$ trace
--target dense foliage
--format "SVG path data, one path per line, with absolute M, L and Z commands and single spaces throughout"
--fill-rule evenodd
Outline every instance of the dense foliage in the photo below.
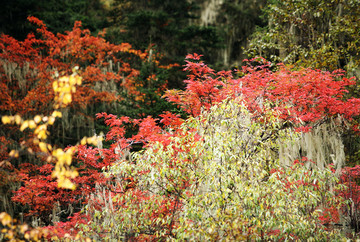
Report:
M 36 214 L 44 222 L 49 222 L 48 213 L 58 204 L 54 201 L 61 196 L 64 202 L 58 201 L 60 207 L 68 206 L 69 199 L 56 189 L 56 181 L 52 179 L 51 174 L 53 164 L 49 164 L 49 157 L 38 144 L 44 141 L 51 141 L 55 147 L 65 147 L 70 144 L 76 144 L 84 136 L 93 136 L 94 128 L 99 128 L 94 117 L 96 112 L 110 110 L 124 113 L 136 117 L 151 114 L 156 115 L 172 106 L 159 99 L 166 88 L 165 72 L 172 66 L 162 66 L 156 55 L 148 60 L 148 53 L 135 50 L 127 42 L 119 45 L 110 44 L 101 36 L 91 36 L 89 30 L 81 29 L 81 22 L 76 22 L 72 31 L 55 35 L 49 31 L 44 23 L 35 17 L 29 17 L 29 21 L 38 26 L 37 34 L 30 33 L 24 41 L 19 41 L 9 36 L 2 34 L 0 38 L 1 51 L 0 55 L 1 71 L 0 112 L 2 116 L 17 114 L 16 118 L 9 120 L 0 125 L 2 166 L 1 173 L 2 209 L 14 215 L 21 211 L 26 217 Z M 88 178 L 77 182 L 89 183 L 92 190 L 102 166 L 94 166 L 95 172 L 89 174 L 95 178 Z M 81 73 L 82 81 L 60 77 L 65 75 L 69 75 L 74 67 Z M 54 118 L 60 115 L 54 115 L 54 108 L 60 112 L 62 117 L 61 121 L 44 119 L 50 115 Z M 20 183 L 28 187 L 33 195 L 23 193 L 23 189 L 19 188 Z M 86 164 L 76 164 L 78 169 L 85 169 L 85 173 L 89 175 Z M 46 190 L 55 196 L 45 199 L 41 198 Z M 24 120 L 25 124 L 19 128 L 9 126 L 9 122 L 22 125 Z M 13 201 L 27 206 L 16 207 L 10 200 L 11 196 Z M 10 150 L 17 150 L 16 157 L 8 154 Z M 83 196 L 83 191 L 77 191 L 79 197 Z M 81 205 L 81 198 L 77 198 L 77 203 Z M 75 85 L 81 83 L 74 93 Z M 13 190 L 18 190 L 16 195 L 12 195 Z M 33 200 L 33 196 L 40 196 L 37 200 Z M 28 131 L 35 128 L 35 134 Z M 53 136 L 47 135 L 50 130 Z M 26 118 L 31 121 L 25 123 Z M 140 69 L 133 68 L 132 64 Z M 34 213 L 33 207 L 37 208 Z M 45 124 L 51 121 L 49 125 Z
M 234 80 L 229 72 L 215 73 L 200 60 L 200 55 L 189 55 L 186 68 L 189 72 L 187 83 L 187 90 L 183 92 L 170 91 L 166 96 L 182 106 L 194 116 L 182 124 L 176 116 L 165 116 L 161 122 L 171 125 L 162 130 L 153 120 L 148 118 L 141 122 L 140 133 L 127 141 L 120 139 L 119 127 L 130 120 L 122 118 L 118 119 L 112 115 L 101 114 L 113 128 L 107 135 L 107 139 L 113 138 L 119 147 L 126 148 L 129 142 L 136 141 L 148 142 L 145 151 L 134 156 L 129 160 L 119 160 L 106 174 L 116 180 L 118 190 L 113 189 L 104 195 L 97 193 L 96 205 L 99 201 L 104 205 L 96 207 L 92 200 L 85 209 L 93 218 L 89 223 L 82 225 L 82 234 L 94 239 L 114 237 L 128 239 L 132 238 L 141 239 L 169 238 L 205 240 L 215 240 L 223 238 L 239 239 L 335 239 L 340 237 L 339 231 L 330 226 L 340 222 L 340 215 L 347 206 L 341 194 L 350 194 L 341 184 L 336 173 L 339 164 L 331 165 L 331 158 L 324 161 L 325 167 L 305 157 L 293 161 L 293 165 L 285 166 L 280 162 L 279 151 L 282 144 L 289 141 L 295 142 L 296 138 L 305 134 L 292 132 L 294 127 L 308 131 L 319 122 L 327 122 L 331 117 L 340 115 L 349 121 L 359 113 L 359 99 L 341 100 L 344 93 L 343 85 L 355 84 L 347 79 L 337 80 L 337 74 L 306 69 L 300 72 L 283 69 L 273 73 L 265 67 L 244 67 L 244 77 Z M 323 86 L 323 91 L 317 95 L 304 89 L 307 102 L 297 102 L 296 97 L 284 91 L 282 98 L 276 99 L 277 88 L 286 89 L 287 85 L 304 85 L 318 75 L 329 83 Z M 318 105 L 317 100 L 329 110 L 335 101 L 336 106 L 343 105 L 349 108 L 322 113 L 321 109 L 313 116 L 304 115 L 310 105 Z M 287 108 L 296 102 L 298 108 L 294 109 Z M 273 99 L 256 99 L 268 95 Z M 305 122 L 301 122 L 301 118 L 309 117 Z M 268 81 L 268 85 L 258 85 Z M 101 229 L 94 233 L 95 227 Z M 284 99 L 288 102 L 275 101 Z
M 166 58 L 180 62 L 187 53 L 192 52 L 206 53 L 209 60 L 216 58 L 216 49 L 221 47 L 221 37 L 215 27 L 207 26 L 200 26 L 195 24 L 194 20 L 200 17 L 194 11 L 199 8 L 197 2 L 179 1 L 139 1 L 117 0 L 113 2 L 113 10 L 111 16 L 113 25 L 109 30 L 113 37 L 118 39 L 122 42 L 127 42 L 132 43 L 137 49 L 145 49 L 154 44 L 154 49 L 159 52 L 165 55 Z
M 358 17 L 356 1 L 269 1 L 265 20 L 269 20 L 269 26 L 255 34 L 248 51 L 250 55 L 264 54 L 272 63 L 261 57 L 245 60 L 242 67 L 229 71 L 217 71 L 206 64 L 203 58 L 214 64 L 218 60 L 222 33 L 226 43 L 224 55 L 229 60 L 243 54 L 238 47 L 247 41 L 238 35 L 248 36 L 254 27 L 233 24 L 246 16 L 264 24 L 256 14 L 264 5 L 266 1 L 214 1 L 206 8 L 206 1 L 179 2 L 114 0 L 106 2 L 111 13 L 109 33 L 101 32 L 95 37 L 77 21 L 71 31 L 55 34 L 50 30 L 69 24 L 57 22 L 62 18 L 40 9 L 49 9 L 50 5 L 38 9 L 51 28 L 34 16 L 27 19 L 38 29 L 20 41 L 2 33 L 0 37 L 0 189 L 1 199 L 0 240 L 129 240 L 133 241 L 182 240 L 337 240 L 358 238 L 360 230 L 360 188 L 359 184 L 360 168 L 357 164 L 359 132 L 360 99 L 356 96 L 357 80 L 354 76 L 357 70 L 357 33 L 353 26 Z M 89 9 L 73 15 L 95 30 L 102 24 L 87 22 L 91 16 L 100 16 L 102 12 L 93 10 L 100 1 L 71 1 L 62 6 L 56 3 L 53 8 Z M 190 51 L 199 51 L 206 55 L 188 54 L 180 73 L 180 65 L 172 62 Z M 183 90 L 169 89 L 177 86 L 184 76 Z M 225 11 L 222 16 L 213 13 L 214 9 Z M 110 44 L 105 38 L 112 39 L 120 44 Z
M 320 122 L 327 122 L 340 114 L 350 125 L 354 116 L 358 115 L 359 99 L 342 99 L 345 86 L 354 84 L 349 80 L 328 72 L 314 71 L 306 69 L 301 72 L 283 69 L 273 72 L 264 65 L 260 67 L 244 67 L 242 77 L 234 79 L 230 72 L 215 73 L 200 60 L 200 55 L 189 55 L 186 68 L 189 72 L 186 92 L 169 91 L 166 96 L 184 107 L 193 116 L 185 121 L 170 113 L 164 113 L 160 122 L 150 117 L 139 120 L 103 113 L 96 115 L 111 127 L 105 138 L 113 144 L 109 148 L 78 146 L 74 162 L 103 165 L 99 161 L 107 163 L 104 183 L 99 183 L 93 194 L 87 198 L 84 214 L 78 213 L 68 223 L 59 223 L 49 229 L 60 237 L 66 230 L 69 234 L 88 237 L 95 240 L 112 238 L 135 239 L 175 238 L 180 239 L 218 239 L 222 238 L 243 239 L 335 239 L 344 236 L 334 227 L 347 213 L 349 195 L 353 199 L 356 192 L 349 193 L 349 188 L 340 184 L 349 185 L 349 180 L 339 178 L 336 171 L 339 165 L 326 158 L 322 162 L 325 166 L 319 166 L 319 162 L 303 157 L 299 160 L 293 160 L 290 167 L 280 161 L 279 151 L 284 143 L 293 141 L 309 132 Z M 282 98 L 288 102 L 276 101 L 277 88 L 285 88 L 290 80 L 297 81 L 297 85 L 303 85 L 317 75 L 328 81 L 320 97 L 308 91 L 307 100 L 313 105 L 319 105 L 316 100 L 326 100 L 321 103 L 328 112 L 319 111 L 315 116 L 304 116 L 308 102 L 298 102 L 295 109 L 287 108 L 298 99 Z M 129 157 L 125 153 L 134 142 L 145 143 L 145 150 Z M 130 138 L 125 137 L 127 125 L 139 126 L 139 133 Z M 332 104 L 343 105 L 346 109 L 332 109 Z M 267 85 L 256 85 L 256 80 L 263 83 L 271 82 Z M 260 99 L 266 95 L 275 99 Z M 337 125 L 338 132 L 345 128 Z M 300 120 L 307 117 L 306 123 Z M 300 132 L 293 132 L 296 127 Z M 74 231 L 73 224 L 78 224 Z
M 1 1 L 2 8 L 0 10 L 0 32 L 11 36 L 19 40 L 24 40 L 29 32 L 35 29 L 26 20 L 28 16 L 34 16 L 43 20 L 51 32 L 62 33 L 71 29 L 75 21 L 82 21 L 84 27 L 94 32 L 100 31 L 108 25 L 106 18 L 107 9 L 103 1 L 94 0 L 94 1 L 83 0 L 71 1 L 41 0 L 18 0 L 8 1 Z
M 170 133 L 171 138 L 164 137 L 154 143 L 143 153 L 137 155 L 132 162 L 122 161 L 112 167 L 108 174 L 117 178 L 132 177 L 137 183 L 129 189 L 125 183 L 112 200 L 112 206 L 109 199 L 100 195 L 105 206 L 99 211 L 90 203 L 86 209 L 96 218 L 88 225 L 83 225 L 83 233 L 93 239 L 104 237 L 147 239 L 166 238 L 205 240 L 232 239 L 236 240 L 257 239 L 305 239 L 313 237 L 327 239 L 334 238 L 338 235 L 327 232 L 320 219 L 325 208 L 341 206 L 342 200 L 329 189 L 337 180 L 335 174 L 329 169 L 308 169 L 299 161 L 290 168 L 283 168 L 279 166 L 276 150 L 283 139 L 292 139 L 276 118 L 270 116 L 265 123 L 253 122 L 251 115 L 241 103 L 241 100 L 226 100 L 218 106 L 213 107 L 206 113 L 188 121 Z M 94 233 L 94 228 L 102 228 L 101 233 Z M 331 219 L 338 222 L 336 217 Z M 320 202 L 327 201 L 327 205 Z
M 252 56 L 262 56 L 272 61 L 278 61 L 308 67 L 327 70 L 335 70 L 339 68 L 345 69 L 352 75 L 358 75 L 359 55 L 359 11 L 360 1 L 330 1 L 324 0 L 316 1 L 308 0 L 304 1 L 294 0 L 286 0 L 284 1 L 271 1 L 267 7 L 266 15 L 268 19 L 268 27 L 260 28 L 255 33 L 247 52 Z

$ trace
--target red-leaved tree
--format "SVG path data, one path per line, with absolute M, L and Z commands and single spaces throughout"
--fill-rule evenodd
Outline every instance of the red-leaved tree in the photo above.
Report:
M 36 33 L 30 33 L 24 41 L 19 41 L 9 36 L 2 34 L 0 40 L 0 116 L 15 115 L 24 119 L 32 118 L 37 114 L 39 119 L 52 113 L 54 109 L 58 109 L 64 114 L 61 122 L 56 121 L 52 130 L 53 136 L 49 137 L 59 146 L 65 146 L 69 143 L 75 143 L 74 136 L 81 139 L 83 135 L 91 136 L 95 126 L 95 118 L 91 114 L 98 107 L 110 108 L 110 104 L 116 107 L 120 101 L 124 101 L 124 95 L 138 102 L 146 102 L 146 94 L 138 87 L 150 81 L 153 88 L 159 91 L 154 95 L 161 96 L 166 86 L 166 81 L 159 82 L 155 72 L 140 81 L 140 68 L 143 63 L 150 63 L 156 67 L 166 69 L 172 66 L 162 66 L 157 57 L 148 58 L 148 52 L 133 49 L 129 43 L 113 44 L 106 41 L 102 32 L 97 36 L 92 36 L 89 30 L 82 29 L 81 22 L 75 22 L 73 29 L 63 34 L 54 34 L 50 32 L 42 21 L 34 17 L 29 17 L 28 20 L 37 27 Z M 23 212 L 26 221 L 37 217 L 47 224 L 51 221 L 64 220 L 70 214 L 79 210 L 88 195 L 94 191 L 96 183 L 103 184 L 106 180 L 101 174 L 102 168 L 111 164 L 114 160 L 110 158 L 102 158 L 110 155 L 105 151 L 101 151 L 100 157 L 96 147 L 91 152 L 89 147 L 84 155 L 84 146 L 79 146 L 77 155 L 81 158 L 73 163 L 81 174 L 73 181 L 80 186 L 78 190 L 74 191 L 59 189 L 51 174 L 54 164 L 49 155 L 40 150 L 38 145 L 39 141 L 28 128 L 19 133 L 19 128 L 8 124 L 0 123 L 0 173 L 1 209 L 17 216 L 19 212 Z M 59 77 L 71 74 L 75 67 L 82 78 L 82 85 L 76 88 L 76 92 L 71 97 L 71 102 L 65 107 L 57 107 L 54 100 L 55 94 L 53 88 L 55 82 Z M 23 211 L 15 211 L 10 199 L 12 195 L 12 202 L 21 205 Z M 18 151 L 9 155 L 9 151 L 14 149 Z M 58 214 L 50 216 L 56 209 Z

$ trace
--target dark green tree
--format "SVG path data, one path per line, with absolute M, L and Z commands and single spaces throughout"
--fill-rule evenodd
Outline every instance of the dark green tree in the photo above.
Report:
M 90 30 L 94 33 L 107 27 L 106 13 L 107 11 L 103 3 L 99 0 L 28 0 L 0 0 L 1 7 L 0 10 L 0 33 L 4 33 L 20 40 L 25 39 L 27 34 L 35 29 L 27 21 L 27 16 L 34 16 L 44 21 L 50 31 L 56 33 L 63 33 L 64 31 L 71 30 L 75 21 L 81 20 L 84 27 Z
M 216 26 L 221 30 L 225 40 L 225 48 L 222 52 L 221 59 L 226 67 L 230 67 L 241 64 L 242 60 L 246 58 L 244 51 L 248 45 L 248 39 L 253 33 L 256 26 L 266 26 L 266 21 L 261 16 L 267 1 L 265 0 L 227 0 L 222 3 L 219 9 L 219 13 L 216 19 Z
M 163 58 L 164 64 L 177 63 L 182 63 L 186 54 L 195 52 L 204 55 L 205 59 L 214 64 L 218 58 L 218 49 L 224 47 L 222 39 L 217 30 L 214 26 L 200 26 L 195 19 L 199 18 L 196 14 L 198 7 L 194 2 L 190 3 L 189 1 L 159 0 L 148 1 L 138 0 L 115 0 L 113 4 L 110 19 L 111 26 L 108 30 L 107 38 L 112 42 L 126 42 L 130 43 L 137 49 L 151 49 L 162 54 Z M 169 88 L 179 87 L 184 77 L 176 71 L 172 76 Z
M 263 28 L 259 28 L 253 36 L 250 46 L 247 52 L 251 57 L 260 55 L 270 60 L 283 62 L 300 66 L 316 68 L 320 69 L 333 70 L 340 68 L 345 69 L 351 75 L 360 75 L 360 70 L 358 67 L 360 63 L 360 1 L 336 0 L 332 1 L 324 0 L 271 0 L 265 12 L 265 15 L 268 21 L 268 25 Z

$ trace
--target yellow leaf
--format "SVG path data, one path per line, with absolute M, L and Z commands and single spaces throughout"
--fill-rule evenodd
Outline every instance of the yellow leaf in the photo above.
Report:
M 55 111 L 51 114 L 53 115 L 51 116 L 56 118 L 57 117 L 61 118 L 62 117 L 62 113 L 59 111 Z
M 80 85 L 82 84 L 82 78 L 80 77 L 75 78 L 77 79 L 77 83 L 75 84 Z
M 70 178 L 74 178 L 78 176 L 80 174 L 75 170 L 67 170 L 64 175 L 65 177 Z
M 52 152 L 52 154 L 53 156 L 58 157 L 63 155 L 64 153 L 65 152 L 61 149 L 59 148 L 55 150 Z
M 69 81 L 70 85 L 75 85 L 76 84 L 76 80 L 74 76 L 70 76 Z
M 24 233 L 29 229 L 28 225 L 24 224 L 25 225 L 21 225 L 20 227 L 20 231 L 22 234 L 26 234 Z
M 43 140 L 47 138 L 47 134 L 46 130 L 43 130 L 39 131 L 39 132 L 37 136 L 38 138 Z
M 30 129 L 36 128 L 36 123 L 32 120 L 30 120 L 29 123 L 29 128 L 32 128 Z
M 11 216 L 8 214 L 4 212 L 3 211 L 0 215 L 0 220 L 3 225 L 3 226 L 7 226 L 7 225 L 11 224 L 12 220 Z
M 62 93 L 66 93 L 69 94 L 71 90 L 71 87 L 67 84 L 62 88 L 61 92 L 62 90 Z
M 27 120 L 23 122 L 20 128 L 20 131 L 24 131 L 27 127 L 28 129 L 29 124 L 29 120 L 28 122 Z
M 55 169 L 52 173 L 51 177 L 52 175 L 52 178 L 54 178 L 60 177 L 60 172 Z
M 39 145 L 40 150 L 44 152 L 48 152 L 47 145 L 46 143 L 42 142 L 40 142 Z
M 56 93 L 58 90 L 58 83 L 59 82 L 55 81 L 53 83 L 53 89 Z
M 72 155 L 70 154 L 65 154 L 64 161 L 65 159 L 65 165 L 66 163 L 69 167 L 71 165 L 72 159 Z
M 67 104 L 71 103 L 72 99 L 71 94 L 70 93 L 66 93 L 63 98 L 63 103 L 66 104 Z
M 79 70 L 79 66 L 74 66 L 72 70 L 74 76 L 74 73 L 75 75 L 78 70 Z
M 48 124 L 53 125 L 55 121 L 55 118 L 51 116 L 48 121 Z
M 60 84 L 62 84 L 64 82 L 68 82 L 69 80 L 70 79 L 66 76 L 62 76 L 64 77 L 59 78 Z
M 58 181 L 58 187 L 61 188 L 75 190 L 76 188 L 75 184 L 70 181 L 69 179 L 65 178 L 65 179 Z
M 18 125 L 20 125 L 22 120 L 23 119 L 19 116 L 21 115 L 15 115 L 14 119 L 15 117 L 15 123 Z
M 10 117 L 8 116 L 2 116 L 2 123 L 5 124 L 11 124 L 11 122 L 12 122 Z
M 18 158 L 19 156 L 19 152 L 16 150 L 11 150 L 9 154 L 9 156 Z
M 80 176 L 79 175 L 78 171 L 74 170 L 71 175 L 70 177 L 73 178 L 78 177 L 76 176 Z
M 39 115 L 36 115 L 34 118 L 35 123 L 38 124 L 40 122 L 41 122 L 42 119 L 41 118 Z
M 82 139 L 80 143 L 81 145 L 85 145 L 86 143 L 86 137 L 82 138 Z
M 87 143 L 90 144 L 94 145 L 95 147 L 97 144 L 97 140 L 95 136 L 87 138 Z

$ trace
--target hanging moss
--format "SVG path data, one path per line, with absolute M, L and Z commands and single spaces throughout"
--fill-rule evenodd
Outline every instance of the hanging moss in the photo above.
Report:
M 341 137 L 342 133 L 339 129 L 337 124 L 338 120 L 331 119 L 329 122 L 320 124 L 312 128 L 311 132 L 304 133 L 284 143 L 280 143 L 279 156 L 281 164 L 288 166 L 292 164 L 295 159 L 300 160 L 304 157 L 306 157 L 315 163 L 308 162 L 307 167 L 314 166 L 322 169 L 329 164 L 334 163 L 337 174 L 339 174 L 340 170 L 345 164 L 345 156 L 344 145 Z

